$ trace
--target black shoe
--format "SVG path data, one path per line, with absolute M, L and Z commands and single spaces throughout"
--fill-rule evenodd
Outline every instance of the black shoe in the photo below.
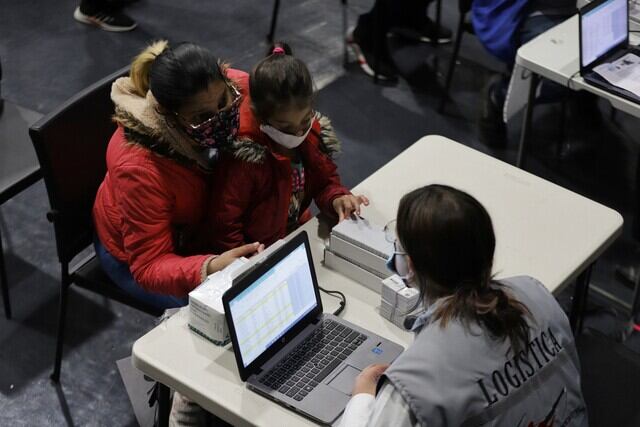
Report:
M 497 75 L 492 77 L 483 91 L 483 102 L 481 114 L 478 123 L 478 137 L 480 142 L 492 148 L 505 148 L 507 144 L 507 128 L 504 122 L 503 117 L 504 98 L 500 92 L 505 90 L 501 87 L 504 85 L 504 76 Z
M 416 40 L 421 42 L 430 43 L 435 40 L 437 44 L 444 44 L 452 42 L 452 31 L 440 24 L 439 29 L 434 21 L 427 17 L 420 27 L 416 28 L 397 28 L 393 30 L 394 34 L 407 38 Z
M 368 75 L 373 77 L 376 73 L 380 80 L 391 82 L 397 82 L 398 78 L 396 68 L 392 61 L 386 45 L 380 47 L 379 57 L 377 61 L 377 70 L 376 67 L 376 59 L 374 53 L 374 49 L 368 46 L 370 43 L 363 42 L 358 36 L 356 28 L 347 38 L 347 46 L 356 57 L 361 69 Z
M 132 31 L 138 24 L 132 19 L 123 13 L 115 9 L 111 10 L 98 11 L 94 13 L 84 13 L 79 6 L 75 10 L 73 15 L 76 20 L 82 23 L 96 26 L 106 31 L 117 32 Z

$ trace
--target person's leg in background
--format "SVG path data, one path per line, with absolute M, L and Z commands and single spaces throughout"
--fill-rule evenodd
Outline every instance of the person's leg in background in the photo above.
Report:
M 120 32 L 133 30 L 138 25 L 135 21 L 121 11 L 122 7 L 127 3 L 131 3 L 131 0 L 81 0 L 79 5 L 75 10 L 73 15 L 76 20 L 82 23 L 95 26 L 107 31 Z
M 443 27 L 437 33 L 435 23 L 427 17 L 427 7 L 434 0 L 376 0 L 371 10 L 359 16 L 356 27 L 348 37 L 349 46 L 356 55 L 358 62 L 365 73 L 372 76 L 375 71 L 382 80 L 397 81 L 397 72 L 387 42 L 387 35 L 391 30 L 400 29 L 408 29 L 417 34 L 417 38 L 422 41 L 430 41 L 435 37 L 439 43 L 445 43 L 451 40 L 451 31 Z M 376 62 L 374 51 L 377 43 L 379 51 L 378 69 L 374 70 Z
M 507 129 L 503 119 L 503 110 L 510 79 L 510 72 L 508 75 L 502 74 L 494 75 L 485 87 L 483 99 L 483 104 L 478 126 L 480 142 L 494 148 L 505 148 L 507 141 Z M 517 45 L 521 46 L 534 38 L 567 19 L 567 15 L 546 15 L 538 13 L 532 13 L 525 18 L 515 35 L 518 39 Z M 548 102 L 554 100 L 559 99 L 566 94 L 567 89 L 555 83 L 544 80 L 541 87 L 540 100 Z M 508 64 L 509 73 L 513 68 L 514 64 Z

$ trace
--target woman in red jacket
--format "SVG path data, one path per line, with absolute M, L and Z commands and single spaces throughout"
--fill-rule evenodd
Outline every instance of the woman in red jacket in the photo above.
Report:
M 95 248 L 102 265 L 113 281 L 133 296 L 159 308 L 186 305 L 186 295 L 209 274 L 223 268 L 237 257 L 250 254 L 261 248 L 257 242 L 217 256 L 199 251 L 194 238 L 206 210 L 208 195 L 207 183 L 218 149 L 229 143 L 237 133 L 239 104 L 244 94 L 236 87 L 235 79 L 247 74 L 227 69 L 208 50 L 188 42 L 170 48 L 163 40 L 150 46 L 133 61 L 130 76 L 114 81 L 111 97 L 115 105 L 115 120 L 118 125 L 107 149 L 107 173 L 98 191 L 93 210 L 96 233 Z
M 290 48 L 284 42 L 272 47 L 269 55 L 255 66 L 249 79 L 245 77 L 237 81 L 242 90 L 250 87 L 250 96 L 243 99 L 240 106 L 240 130 L 233 144 L 222 149 L 222 157 L 214 172 L 215 195 L 210 202 L 211 237 L 215 250 L 227 250 L 248 242 L 259 241 L 268 245 L 283 237 L 310 218 L 309 206 L 313 200 L 321 211 L 342 220 L 355 212 L 359 214 L 361 205 L 370 203 L 365 196 L 353 196 L 341 183 L 333 157 L 339 150 L 339 144 L 328 118 L 313 110 L 314 89 L 310 74 L 305 64 L 292 56 Z

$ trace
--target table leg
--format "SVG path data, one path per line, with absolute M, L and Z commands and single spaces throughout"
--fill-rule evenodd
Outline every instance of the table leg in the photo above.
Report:
M 586 307 L 590 281 L 593 265 L 592 264 L 580 274 L 576 280 L 570 315 L 570 321 L 575 337 L 581 335 L 584 317 L 584 314 Z
M 635 205 L 634 216 L 632 226 L 632 235 L 636 240 L 640 240 L 640 185 L 636 185 L 635 197 L 636 201 Z M 640 152 L 637 159 L 636 168 L 636 183 L 640 183 Z
M 535 102 L 535 97 L 539 79 L 538 75 L 532 72 L 527 105 L 525 111 L 524 119 L 522 128 L 516 165 L 516 166 L 523 169 L 528 140 L 531 132 L 531 125 L 533 110 Z
M 170 391 L 169 387 L 163 384 L 158 382 L 157 385 L 157 392 L 158 408 L 157 427 L 167 427 L 169 423 L 169 417 L 171 408 Z

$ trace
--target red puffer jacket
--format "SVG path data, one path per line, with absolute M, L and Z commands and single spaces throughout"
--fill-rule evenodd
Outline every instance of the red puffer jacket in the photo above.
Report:
M 292 187 L 292 172 L 290 160 L 272 150 L 274 142 L 259 129 L 259 124 L 251 109 L 249 96 L 245 96 L 240 107 L 240 127 L 238 139 L 229 150 L 224 151 L 213 172 L 209 213 L 212 244 L 215 251 L 225 251 L 246 243 L 259 242 L 269 245 L 287 234 L 287 220 Z M 339 144 L 329 121 L 326 117 L 319 115 L 312 125 L 312 129 L 306 139 L 298 148 L 304 168 L 305 178 L 304 199 L 300 207 L 300 225 L 310 219 L 309 207 L 312 199 L 321 211 L 335 217 L 332 201 L 337 197 L 351 193 L 341 183 L 336 166 L 331 157 L 339 151 Z M 248 93 L 248 78 L 236 80 L 244 92 Z
M 142 287 L 151 292 L 183 297 L 202 281 L 205 264 L 211 255 L 180 256 L 176 254 L 177 239 L 180 229 L 201 223 L 206 206 L 207 188 L 205 174 L 179 164 L 171 159 L 160 157 L 145 148 L 130 143 L 126 140 L 123 127 L 118 127 L 109 144 L 107 154 L 107 174 L 98 191 L 93 211 L 95 228 L 100 241 L 115 258 L 128 264 L 134 278 Z

